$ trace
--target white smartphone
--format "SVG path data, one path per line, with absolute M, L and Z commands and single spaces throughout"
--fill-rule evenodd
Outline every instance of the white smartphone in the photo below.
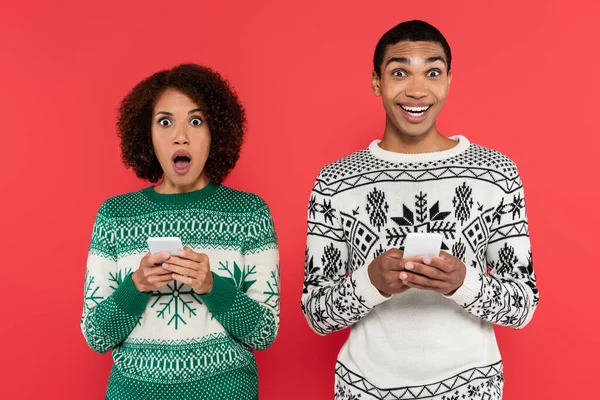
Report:
M 442 236 L 437 233 L 409 233 L 405 239 L 404 258 L 410 258 L 418 256 L 423 256 L 438 257 L 442 246 Z
M 173 256 L 178 256 L 180 252 L 183 248 L 182 243 L 179 237 L 148 237 L 147 243 L 151 253 L 154 254 L 165 252 L 169 252 Z

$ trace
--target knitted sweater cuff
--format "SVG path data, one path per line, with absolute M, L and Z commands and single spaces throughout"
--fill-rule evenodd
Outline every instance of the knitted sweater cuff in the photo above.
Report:
M 464 281 L 462 285 L 453 295 L 445 296 L 454 301 L 459 305 L 464 307 L 473 303 L 476 299 L 481 289 L 482 282 L 483 276 L 475 268 L 467 266 L 466 269 L 466 275 Z
M 213 286 L 210 292 L 211 293 L 200 295 L 201 300 L 204 302 L 213 315 L 219 315 L 228 311 L 232 306 L 236 297 L 238 289 L 222 277 L 212 271 L 213 279 Z
M 133 316 L 141 316 L 145 309 L 147 304 L 151 297 L 151 294 L 138 291 L 135 287 L 130 274 L 128 274 L 112 295 L 112 297 L 117 306 L 124 312 Z
M 353 272 L 352 277 L 355 283 L 355 292 L 356 296 L 363 299 L 367 307 L 371 308 L 389 299 L 390 297 L 383 296 L 375 286 L 371 282 L 368 273 L 368 265 L 364 265 Z

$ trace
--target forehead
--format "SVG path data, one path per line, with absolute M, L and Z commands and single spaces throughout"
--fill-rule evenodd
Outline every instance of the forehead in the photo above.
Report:
M 176 107 L 188 108 L 193 109 L 198 107 L 193 100 L 179 90 L 171 88 L 168 88 L 158 95 L 156 99 L 154 108 L 165 107 L 171 108 Z
M 442 57 L 447 62 L 444 50 L 440 43 L 425 41 L 402 41 L 392 45 L 388 46 L 384 55 L 383 64 L 386 65 L 388 60 L 392 58 L 404 58 L 417 60 L 421 59 L 422 60 L 433 57 Z

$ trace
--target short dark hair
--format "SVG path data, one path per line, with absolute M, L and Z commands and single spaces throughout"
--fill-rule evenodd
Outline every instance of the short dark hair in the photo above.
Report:
M 374 70 L 380 78 L 381 74 L 381 68 L 387 47 L 402 41 L 423 41 L 439 43 L 443 48 L 446 58 L 448 70 L 451 71 L 451 50 L 449 45 L 445 38 L 439 30 L 430 24 L 426 22 L 418 20 L 413 20 L 400 23 L 388 31 L 381 37 L 376 46 L 373 62 Z
M 199 106 L 206 119 L 211 135 L 211 146 L 209 155 L 204 168 L 210 181 L 217 183 L 221 183 L 238 161 L 245 129 L 245 111 L 236 94 L 227 81 L 210 68 L 194 64 L 181 64 L 171 69 L 158 72 L 138 83 L 122 101 L 118 113 L 117 124 L 123 163 L 128 167 L 132 168 L 138 177 L 155 183 L 162 177 L 163 171 L 154 152 L 151 135 L 152 112 L 158 98 L 166 89 L 174 89 L 183 93 Z

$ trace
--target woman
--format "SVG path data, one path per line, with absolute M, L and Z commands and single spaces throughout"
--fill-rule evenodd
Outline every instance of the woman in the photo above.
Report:
M 257 369 L 252 349 L 262 350 L 272 344 L 279 326 L 279 281 L 277 241 L 269 208 L 258 196 L 224 187 L 220 184 L 237 162 L 243 138 L 245 112 L 228 83 L 210 69 L 192 64 L 185 64 L 153 75 L 139 83 L 123 100 L 119 112 L 118 125 L 123 161 L 141 178 L 158 184 L 136 192 L 110 198 L 101 206 L 94 226 L 86 272 L 84 308 L 80 326 L 91 349 L 101 353 L 112 349 L 114 363 L 107 388 L 106 399 L 256 399 L 258 395 Z M 185 248 L 177 255 L 148 253 L 148 237 L 180 237 Z

